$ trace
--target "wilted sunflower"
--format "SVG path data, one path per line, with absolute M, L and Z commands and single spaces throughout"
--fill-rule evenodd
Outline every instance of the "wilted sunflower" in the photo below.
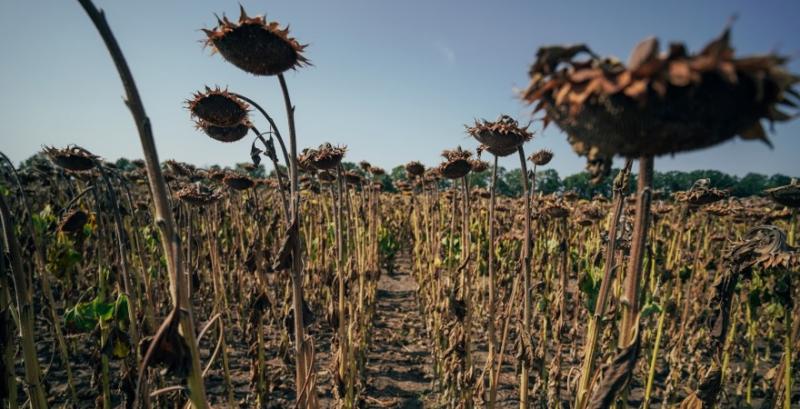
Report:
M 221 54 L 228 61 L 237 67 L 252 74 L 270 76 L 280 74 L 290 69 L 295 69 L 304 65 L 309 65 L 307 58 L 302 54 L 307 45 L 302 45 L 295 39 L 289 36 L 289 27 L 281 29 L 278 22 L 268 22 L 264 16 L 249 17 L 241 6 L 239 22 L 232 22 L 225 17 L 218 19 L 218 26 L 210 30 L 203 29 L 207 37 L 205 44 Z
M 336 180 L 336 176 L 331 172 L 327 171 L 320 171 L 322 172 L 318 172 L 316 176 L 317 176 L 318 180 L 319 180 L 323 182 L 332 182 Z
M 477 160 L 470 160 L 469 162 L 471 169 L 472 172 L 477 173 L 483 172 L 487 170 L 489 167 L 489 163 L 485 161 Z
M 372 165 L 367 161 L 363 160 L 359 162 L 359 167 L 365 172 L 370 172 L 372 167 Z
M 307 149 L 302 152 L 298 161 L 302 167 L 307 169 L 311 168 L 319 170 L 330 170 L 336 168 L 341 161 L 346 151 L 346 147 L 342 146 L 334 146 L 329 143 L 325 143 L 317 149 Z
M 98 157 L 92 154 L 84 148 L 74 145 L 70 145 L 62 149 L 51 147 L 44 147 L 43 152 L 49 157 L 52 162 L 58 166 L 71 171 L 86 171 L 94 168 Z
M 78 209 L 73 209 L 62 217 L 59 223 L 58 228 L 59 231 L 67 233 L 74 233 L 80 231 L 87 222 L 89 218 L 87 213 L 82 210 Z
M 164 163 L 168 169 L 177 175 L 185 177 L 190 178 L 195 176 L 196 168 L 192 165 L 184 162 L 180 162 L 173 160 L 168 160 L 164 162 Z
M 187 107 L 193 116 L 210 124 L 223 127 L 230 127 L 239 124 L 246 120 L 248 113 L 249 106 L 238 98 L 226 90 L 218 88 L 212 89 L 206 86 L 204 92 L 198 92 L 193 95 L 192 99 L 186 101 Z
M 532 154 L 528 159 L 533 163 L 538 166 L 544 166 L 548 164 L 552 159 L 554 155 L 552 151 L 546 149 L 542 149 Z
M 210 138 L 223 142 L 235 142 L 245 137 L 251 126 L 249 122 L 241 122 L 233 126 L 227 127 L 218 126 L 199 119 L 196 123 L 196 127 L 203 130 Z
M 423 175 L 425 171 L 425 166 L 418 161 L 410 161 L 405 166 L 406 173 L 410 176 L 415 177 Z
M 379 176 L 387 174 L 383 168 L 373 166 L 373 167 L 370 168 L 371 173 L 375 176 Z
M 568 217 L 570 213 L 569 209 L 560 202 L 554 202 L 546 204 L 543 210 L 544 214 L 553 219 L 562 219 Z
M 213 203 L 222 197 L 220 191 L 213 191 L 206 187 L 197 183 L 193 183 L 185 186 L 175 193 L 175 196 L 181 201 L 196 206 L 205 206 Z
M 233 189 L 241 191 L 246 190 L 252 188 L 255 184 L 252 178 L 248 176 L 240 174 L 234 173 L 228 173 L 222 180 L 224 184 Z
M 545 110 L 545 125 L 552 120 L 565 132 L 574 150 L 590 160 L 590 168 L 596 176 L 608 172 L 613 154 L 628 157 L 655 156 L 699 149 L 717 144 L 738 135 L 745 139 L 768 140 L 759 120 L 786 121 L 794 117 L 778 110 L 778 104 L 795 105 L 788 97 L 798 98 L 792 87 L 800 79 L 784 70 L 788 59 L 774 54 L 737 58 L 729 44 L 729 28 L 695 55 L 689 54 L 683 44 L 673 43 L 666 52 L 660 54 L 658 41 L 654 38 L 645 39 L 634 48 L 627 66 L 612 58 L 600 58 L 584 45 L 543 47 L 539 49 L 536 60 L 529 72 L 531 81 L 521 98 L 529 104 L 536 104 L 534 111 Z M 579 55 L 588 55 L 588 59 L 575 59 Z
M 442 156 L 446 159 L 441 163 L 438 169 L 441 175 L 449 179 L 458 179 L 464 177 L 470 172 L 471 168 L 469 160 L 472 155 L 472 152 L 462 150 L 460 146 L 453 150 L 446 150 L 442 152 Z
M 773 201 L 784 206 L 795 208 L 800 208 L 800 182 L 796 179 L 792 179 L 788 185 L 781 186 L 774 188 L 768 189 L 764 191 L 769 197 Z
M 710 187 L 710 181 L 707 179 L 700 179 L 695 182 L 691 189 L 687 191 L 676 192 L 674 196 L 677 201 L 686 203 L 692 206 L 701 206 L 719 201 L 728 197 L 729 192 Z
M 346 183 L 352 185 L 358 185 L 360 184 L 362 180 L 362 176 L 358 173 L 354 171 L 347 171 L 344 175 Z
M 467 132 L 482 144 L 486 146 L 488 151 L 494 154 L 503 153 L 511 154 L 525 142 L 530 140 L 534 135 L 524 127 L 520 127 L 517 121 L 507 115 L 501 115 L 496 121 L 476 120 L 473 126 L 467 128 Z

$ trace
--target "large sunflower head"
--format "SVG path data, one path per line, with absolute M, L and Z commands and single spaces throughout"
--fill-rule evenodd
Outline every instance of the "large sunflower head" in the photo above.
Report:
M 289 27 L 281 29 L 278 22 L 268 22 L 264 16 L 248 17 L 242 6 L 239 21 L 234 23 L 224 16 L 218 20 L 218 25 L 210 30 L 204 29 L 206 36 L 205 44 L 221 54 L 226 60 L 241 69 L 255 75 L 271 76 L 280 74 L 290 69 L 295 69 L 301 66 L 310 64 L 303 52 L 307 45 L 303 45 L 289 35 Z
M 534 111 L 544 111 L 544 123 L 555 122 L 568 136 L 568 140 L 575 151 L 589 159 L 589 170 L 594 174 L 607 174 L 614 154 L 626 157 L 656 156 L 700 149 L 721 143 L 737 135 L 748 140 L 768 140 L 761 121 L 778 122 L 793 119 L 794 114 L 781 112 L 782 106 L 796 109 L 798 94 L 793 88 L 800 78 L 786 71 L 787 57 L 771 54 L 737 57 L 730 43 L 730 29 L 728 28 L 697 53 L 690 54 L 682 43 L 672 43 L 662 53 L 657 39 L 649 38 L 641 42 L 633 49 L 628 63 L 624 64 L 615 58 L 601 58 L 584 45 L 549 46 L 541 48 L 529 73 L 531 82 L 521 95 L 524 101 L 535 106 Z
M 226 90 L 206 87 L 204 92 L 196 92 L 191 99 L 186 101 L 187 107 L 195 118 L 220 127 L 231 127 L 244 122 L 247 120 L 249 106 L 241 100 Z

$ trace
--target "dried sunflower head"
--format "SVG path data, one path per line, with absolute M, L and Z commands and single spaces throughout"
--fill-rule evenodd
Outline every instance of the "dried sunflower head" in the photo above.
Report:
M 232 189 L 240 191 L 246 190 L 251 188 L 256 185 L 253 179 L 246 175 L 231 172 L 225 175 L 225 176 L 222 180 L 225 185 Z
M 327 171 L 320 171 L 322 172 L 318 172 L 316 176 L 317 176 L 318 180 L 329 183 L 334 181 L 336 180 L 336 176 L 331 172 Z
M 74 233 L 80 231 L 83 227 L 88 221 L 89 217 L 87 213 L 80 209 L 73 209 L 62 217 L 59 223 L 58 228 L 59 231 L 67 233 Z
M 247 119 L 249 106 L 231 93 L 218 87 L 213 89 L 206 87 L 204 92 L 198 92 L 193 95 L 192 99 L 186 101 L 188 108 L 193 116 L 210 124 L 222 127 L 231 127 L 246 121 Z
M 60 149 L 52 147 L 44 147 L 43 151 L 50 159 L 54 164 L 67 170 L 79 172 L 94 169 L 98 159 L 99 158 L 83 148 L 75 145 L 68 145 L 66 148 Z
M 541 149 L 531 155 L 528 159 L 533 163 L 538 166 L 544 166 L 548 164 L 552 159 L 554 155 L 552 151 L 545 149 Z
M 196 172 L 196 168 L 190 164 L 173 160 L 168 160 L 164 162 L 164 163 L 169 170 L 175 174 L 181 176 L 185 177 L 190 178 L 194 177 Z
M 289 27 L 281 29 L 278 22 L 268 22 L 264 16 L 249 17 L 240 6 L 240 16 L 238 22 L 233 22 L 224 17 L 218 20 L 218 26 L 210 30 L 203 29 L 207 37 L 205 44 L 221 54 L 225 59 L 237 67 L 251 74 L 269 76 L 280 74 L 290 69 L 295 69 L 304 65 L 309 65 L 309 60 L 302 54 L 307 45 L 302 45 L 295 39 L 289 36 Z
M 546 204 L 543 210 L 543 213 L 552 219 L 562 219 L 568 217 L 570 213 L 569 209 L 564 204 L 559 201 Z
M 411 161 L 406 164 L 405 167 L 406 172 L 409 176 L 414 177 L 422 176 L 425 171 L 425 166 L 421 162 L 417 161 Z
M 796 179 L 792 179 L 788 185 L 781 186 L 774 188 L 768 189 L 764 191 L 772 201 L 782 205 L 793 208 L 800 208 L 800 182 Z
M 470 160 L 469 162 L 471 169 L 472 172 L 477 173 L 483 172 L 487 170 L 489 168 L 489 164 L 488 162 L 475 159 L 476 160 Z
M 245 121 L 229 127 L 225 127 L 214 125 L 203 120 L 198 120 L 196 123 L 196 127 L 202 130 L 211 138 L 221 142 L 235 142 L 245 137 L 251 126 L 249 122 Z
M 191 183 L 193 184 L 188 184 L 176 192 L 175 195 L 180 201 L 196 206 L 206 206 L 215 202 L 221 198 L 222 194 L 218 191 L 214 191 L 198 183 Z
M 359 185 L 362 181 L 362 176 L 358 173 L 354 171 L 347 171 L 344 175 L 346 183 L 352 185 Z
M 778 110 L 778 104 L 795 105 L 789 98 L 798 98 L 792 87 L 800 79 L 784 70 L 788 58 L 772 54 L 752 57 L 736 58 L 729 44 L 730 32 L 727 28 L 722 35 L 711 42 L 697 54 L 689 55 L 682 44 L 672 44 L 665 53 L 660 53 L 658 41 L 650 38 L 636 46 L 627 65 L 612 58 L 600 58 L 583 45 L 542 47 L 529 73 L 531 82 L 521 96 L 525 102 L 536 105 L 534 111 L 545 110 L 545 123 L 554 122 L 566 132 L 574 150 L 590 159 L 590 168 L 596 175 L 605 174 L 610 166 L 610 158 L 615 155 L 628 157 L 655 156 L 699 149 L 717 144 L 738 135 L 745 139 L 767 140 L 760 120 L 786 121 L 794 117 Z M 588 59 L 577 59 L 577 55 L 588 55 Z
M 325 143 L 317 149 L 308 149 L 304 150 L 299 159 L 299 161 L 304 169 L 331 170 L 338 166 L 342 159 L 346 151 L 346 146 L 334 146 L 329 143 Z
M 689 191 L 675 192 L 674 196 L 677 201 L 686 203 L 691 206 L 695 207 L 713 203 L 728 197 L 729 193 L 725 191 L 711 187 L 709 179 L 698 179 Z
M 446 150 L 442 152 L 442 156 L 446 159 L 443 163 L 441 163 L 438 169 L 441 175 L 449 179 L 458 179 L 464 177 L 470 172 L 471 168 L 469 160 L 473 152 L 462 150 L 460 146 L 453 150 Z
M 520 127 L 517 121 L 507 115 L 501 115 L 496 121 L 476 120 L 473 126 L 467 126 L 467 132 L 482 144 L 487 146 L 487 150 L 493 153 L 498 152 L 515 152 L 519 146 L 531 139 L 534 135 L 524 127 Z

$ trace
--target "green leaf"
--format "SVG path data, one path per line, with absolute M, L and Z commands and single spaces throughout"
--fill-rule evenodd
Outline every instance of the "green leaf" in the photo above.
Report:
M 641 314 L 641 319 L 643 319 L 651 315 L 661 313 L 662 309 L 662 307 L 657 303 L 653 302 L 649 302 L 649 303 L 645 305 L 640 314 Z
M 592 275 L 587 272 L 581 275 L 578 285 L 581 292 L 585 294 L 584 305 L 589 311 L 594 311 L 600 287 L 600 279 L 597 280 L 593 279 Z
M 126 326 L 129 322 L 129 301 L 126 295 L 120 294 L 117 299 L 114 306 L 114 320 L 118 323 Z

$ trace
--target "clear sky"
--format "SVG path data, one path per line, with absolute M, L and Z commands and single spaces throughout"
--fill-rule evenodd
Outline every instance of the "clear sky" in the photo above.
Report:
M 527 123 L 530 111 L 514 94 L 527 84 L 527 70 L 539 45 L 585 42 L 601 55 L 616 55 L 625 61 L 631 48 L 643 37 L 656 34 L 663 42 L 684 40 L 693 51 L 720 33 L 730 15 L 739 14 L 732 36 L 738 55 L 776 50 L 793 57 L 791 71 L 800 72 L 800 1 L 673 0 L 669 1 L 471 1 L 439 0 L 267 1 L 241 0 L 249 14 L 263 14 L 291 27 L 293 35 L 308 46 L 307 55 L 315 66 L 288 73 L 287 79 L 296 107 L 299 148 L 327 142 L 348 145 L 347 161 L 367 160 L 387 169 L 414 159 L 432 165 L 439 162 L 439 151 L 459 145 L 473 150 L 477 143 L 466 137 L 463 125 L 475 118 L 493 119 L 505 112 Z M 122 101 L 123 89 L 107 52 L 93 26 L 75 0 L 1 0 L 0 9 L 0 149 L 18 162 L 46 145 L 63 146 L 74 142 L 107 159 L 142 156 L 132 119 Z M 238 17 L 238 1 L 94 0 L 103 9 L 131 67 L 151 119 L 161 160 L 172 158 L 201 165 L 216 163 L 227 165 L 248 160 L 249 140 L 224 145 L 195 130 L 182 103 L 205 84 L 227 86 L 258 101 L 274 115 L 286 132 L 280 91 L 276 78 L 249 76 L 201 46 L 202 29 L 214 26 L 214 13 Z M 737 140 L 707 150 L 656 160 L 657 170 L 712 168 L 741 175 L 752 172 L 800 175 L 800 120 L 776 127 L 773 151 L 762 143 Z M 554 126 L 540 133 L 541 123 L 532 124 L 537 136 L 525 149 L 550 148 L 557 154 L 551 165 L 563 175 L 580 171 L 585 163 L 567 145 L 565 136 Z M 519 165 L 508 159 L 502 164 L 511 168 Z

